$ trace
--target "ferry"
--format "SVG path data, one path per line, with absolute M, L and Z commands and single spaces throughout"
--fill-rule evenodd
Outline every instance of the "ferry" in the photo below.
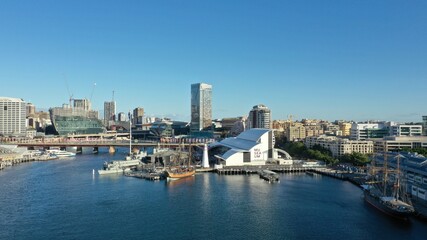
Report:
M 58 148 L 50 148 L 52 149 L 45 150 L 47 154 L 54 155 L 58 157 L 71 157 L 76 155 L 76 153 L 60 150 L 59 148 Z

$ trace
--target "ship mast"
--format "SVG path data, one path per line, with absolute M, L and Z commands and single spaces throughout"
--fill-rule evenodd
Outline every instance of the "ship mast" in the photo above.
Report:
M 384 181 L 383 185 L 384 183 L 383 190 L 383 196 L 386 196 L 387 185 L 388 171 L 387 157 L 387 153 L 385 153 L 384 156 L 384 176 L 383 183 Z
M 395 198 L 398 199 L 399 199 L 400 183 L 400 152 L 397 156 L 397 179 L 396 190 L 396 194 Z
M 129 156 L 131 156 L 132 152 L 132 120 L 131 122 L 132 116 L 130 112 L 129 113 Z

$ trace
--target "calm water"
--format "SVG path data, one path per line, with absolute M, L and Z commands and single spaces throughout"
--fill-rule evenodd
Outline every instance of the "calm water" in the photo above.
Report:
M 0 239 L 184 239 L 379 239 L 427 239 L 427 224 L 414 219 L 407 223 L 396 221 L 385 216 L 363 202 L 361 190 L 349 183 L 325 177 L 315 177 L 303 174 L 283 174 L 279 184 L 269 184 L 255 175 L 249 176 L 221 176 L 211 173 L 199 174 L 191 178 L 169 182 L 164 181 L 154 182 L 121 176 L 92 176 L 92 169 L 100 168 L 103 162 L 112 158 L 119 159 L 123 155 L 110 156 L 107 152 L 96 155 L 83 155 L 67 160 L 27 163 L 0 171 Z

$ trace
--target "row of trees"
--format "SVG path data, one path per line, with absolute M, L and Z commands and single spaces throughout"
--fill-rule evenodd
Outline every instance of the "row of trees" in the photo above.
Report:
M 427 156 L 427 149 L 423 148 L 413 148 L 415 149 L 407 148 L 403 148 L 402 151 L 410 152 L 414 152 L 415 154 L 415 152 L 422 155 Z

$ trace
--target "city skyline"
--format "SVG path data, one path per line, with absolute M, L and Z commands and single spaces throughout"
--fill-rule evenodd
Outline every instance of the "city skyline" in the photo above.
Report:
M 114 90 L 117 112 L 127 112 L 139 106 L 143 106 L 147 115 L 173 117 L 177 120 L 190 121 L 190 84 L 205 81 L 213 86 L 212 118 L 246 116 L 253 105 L 264 104 L 271 109 L 273 119 L 285 119 L 291 114 L 299 118 L 334 120 L 341 119 L 358 121 L 371 120 L 386 120 L 402 122 L 421 122 L 421 116 L 427 114 L 423 98 L 427 83 L 427 15 L 427 2 L 418 1 L 408 4 L 400 1 L 346 2 L 332 0 L 327 3 L 315 1 L 271 1 L 267 4 L 253 1 L 177 2 L 146 2 L 132 1 L 122 4 L 106 1 L 102 4 L 79 1 L 55 3 L 44 1 L 19 3 L 15 1 L 3 1 L 0 13 L 2 26 L 0 42 L 0 78 L 5 84 L 0 90 L 0 96 L 19 98 L 32 103 L 39 109 L 60 106 L 71 97 L 91 99 L 93 109 L 102 111 L 104 101 L 111 101 Z

